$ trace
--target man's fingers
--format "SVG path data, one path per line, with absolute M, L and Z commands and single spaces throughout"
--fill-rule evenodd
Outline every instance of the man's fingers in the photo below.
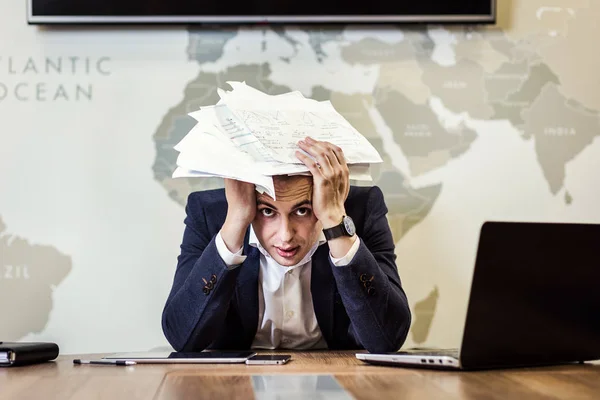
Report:
M 317 154 L 316 159 L 319 165 L 319 167 L 322 173 L 323 173 L 327 176 L 331 176 L 334 170 L 330 159 L 326 152 L 322 151 Z
M 339 173 L 346 168 L 346 163 L 341 148 L 328 142 L 322 142 L 316 141 L 308 137 L 305 141 L 300 141 L 299 143 L 300 147 L 317 160 L 322 167 L 322 170 L 329 176 Z
M 321 172 L 325 175 L 330 177 L 333 173 L 333 168 L 332 163 L 330 158 L 334 158 L 336 156 L 334 154 L 328 155 L 328 148 L 319 142 L 308 143 L 300 140 L 299 144 L 300 148 L 301 148 L 313 157 L 314 157 L 319 165 Z
M 335 155 L 337 160 L 340 165 L 345 166 L 347 165 L 346 160 L 343 153 L 342 149 L 340 147 L 333 145 L 331 145 L 331 149 L 332 151 Z
M 316 141 L 308 136 L 305 141 L 307 143 L 311 146 L 321 151 L 326 152 L 331 163 L 334 168 L 338 164 L 344 166 L 346 165 L 346 160 L 343 151 L 340 147 L 328 142 L 320 141 Z
M 296 151 L 295 155 L 309 170 L 313 176 L 314 177 L 315 177 L 323 175 L 321 173 L 319 164 L 311 158 L 299 151 Z

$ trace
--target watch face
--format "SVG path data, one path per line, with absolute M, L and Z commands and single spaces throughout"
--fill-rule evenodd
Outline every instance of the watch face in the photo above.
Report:
M 353 236 L 355 233 L 355 226 L 353 221 L 351 217 L 347 216 L 343 218 L 343 221 L 344 227 L 347 233 L 351 236 Z

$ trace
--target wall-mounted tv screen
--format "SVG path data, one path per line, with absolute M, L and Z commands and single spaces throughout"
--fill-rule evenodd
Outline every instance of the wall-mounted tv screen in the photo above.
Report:
M 319 23 L 475 23 L 486 24 L 495 23 L 496 11 L 495 0 L 357 0 L 353 1 L 317 0 L 215 0 L 211 1 L 185 0 L 28 0 L 28 23 L 33 24 L 73 24 L 96 23 L 186 24 L 201 23 L 213 24 L 284 23 L 288 24 Z

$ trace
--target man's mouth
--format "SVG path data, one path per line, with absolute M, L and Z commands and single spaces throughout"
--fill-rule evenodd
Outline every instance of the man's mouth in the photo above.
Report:
M 295 256 L 299 250 L 300 246 L 292 247 L 284 247 L 286 248 L 278 247 L 276 245 L 276 250 L 279 256 L 283 257 L 284 258 L 291 258 Z

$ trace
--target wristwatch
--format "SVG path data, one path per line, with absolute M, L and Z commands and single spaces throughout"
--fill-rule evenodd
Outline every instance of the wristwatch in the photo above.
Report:
M 329 228 L 323 230 L 324 235 L 327 240 L 331 240 L 341 236 L 349 236 L 349 237 L 353 236 L 356 232 L 355 226 L 352 218 L 348 216 L 344 216 L 341 223 L 339 225 Z

